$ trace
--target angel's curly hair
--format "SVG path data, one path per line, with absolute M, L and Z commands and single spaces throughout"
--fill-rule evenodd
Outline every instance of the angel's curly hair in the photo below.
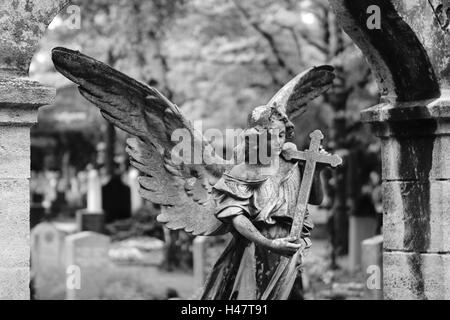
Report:
M 289 119 L 286 114 L 274 106 L 269 106 L 265 105 L 254 108 L 250 114 L 249 113 L 247 124 L 249 128 L 254 128 L 258 129 L 267 130 L 270 126 L 273 121 L 277 120 L 281 121 L 285 124 L 286 130 L 286 139 L 290 140 L 294 138 L 295 128 L 293 124 Z

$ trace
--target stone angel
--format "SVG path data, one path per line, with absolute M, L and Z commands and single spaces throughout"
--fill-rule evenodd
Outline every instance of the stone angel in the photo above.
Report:
M 201 293 L 201 299 L 260 299 L 268 290 L 283 291 L 268 285 L 281 257 L 289 256 L 312 245 L 309 236 L 313 225 L 307 213 L 304 219 L 300 238 L 289 237 L 298 192 L 302 178 L 302 162 L 284 159 L 283 152 L 296 148 L 291 141 L 294 135 L 292 119 L 305 111 L 308 102 L 322 94 L 332 86 L 334 77 L 333 68 L 325 65 L 311 68 L 295 77 L 276 94 L 267 105 L 256 107 L 248 117 L 248 124 L 241 147 L 236 148 L 237 157 L 240 161 L 226 161 L 217 154 L 211 144 L 193 126 L 184 116 L 179 108 L 155 89 L 133 79 L 101 62 L 75 51 L 63 48 L 55 48 L 52 52 L 52 59 L 57 70 L 79 86 L 80 93 L 100 109 L 102 114 L 109 122 L 133 136 L 127 142 L 127 149 L 132 165 L 143 174 L 139 179 L 141 196 L 163 208 L 157 219 L 171 229 L 182 229 L 194 235 L 220 235 L 230 232 L 233 236 L 231 241 L 214 266 Z M 172 133 L 178 129 L 188 130 L 192 139 L 191 147 L 202 149 L 202 160 L 192 163 L 183 158 L 177 158 L 172 151 L 177 142 L 171 139 Z M 266 141 L 269 161 L 262 163 L 261 159 L 251 159 L 252 151 L 261 147 L 260 143 L 252 143 L 252 136 L 254 141 Z M 322 197 L 319 175 L 316 171 L 309 203 L 320 204 Z M 291 294 L 292 299 L 301 280 L 299 274 Z M 266 139 L 257 139 L 266 135 Z

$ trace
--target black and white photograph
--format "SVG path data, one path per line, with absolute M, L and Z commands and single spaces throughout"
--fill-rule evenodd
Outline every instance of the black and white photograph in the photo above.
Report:
M 264 316 L 274 312 L 270 300 L 302 300 L 289 305 L 300 309 L 312 300 L 450 300 L 450 0 L 0 0 L 0 300 L 129 300 L 160 301 L 176 315 L 213 318 L 235 315 Z M 219 306 L 206 300 L 225 301 Z

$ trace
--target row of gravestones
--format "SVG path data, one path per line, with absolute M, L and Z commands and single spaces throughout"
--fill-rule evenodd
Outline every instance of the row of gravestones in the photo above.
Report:
M 73 228 L 66 228 L 54 223 L 45 222 L 36 226 L 32 231 L 32 277 L 37 299 L 53 299 L 60 298 L 63 291 L 66 299 L 95 299 L 101 297 L 101 291 L 106 283 L 107 270 L 111 262 L 108 255 L 110 240 L 108 236 L 88 231 L 75 233 Z M 200 236 L 195 239 L 193 245 L 194 277 L 194 285 L 197 289 L 203 286 L 214 263 L 223 251 L 230 240 L 230 235 L 219 237 L 206 237 Z M 382 236 L 376 236 L 362 242 L 362 264 L 363 270 L 368 271 L 366 277 L 367 297 L 373 299 L 382 299 L 382 288 L 376 284 L 382 284 Z
M 31 269 L 34 298 L 42 300 L 67 298 L 72 300 L 85 299 L 97 299 L 101 296 L 101 292 L 107 282 L 108 268 L 112 265 L 108 253 L 110 246 L 110 237 L 90 231 L 78 232 L 76 227 L 67 224 L 44 222 L 37 225 L 31 232 L 32 246 Z M 194 289 L 202 287 L 213 265 L 225 248 L 230 239 L 230 235 L 219 237 L 196 237 L 193 246 L 194 276 Z
M 39 299 L 60 299 L 64 297 L 68 299 L 98 299 L 104 286 L 106 271 L 110 264 L 108 253 L 110 245 L 110 237 L 89 231 L 79 232 L 69 228 L 64 228 L 49 222 L 39 223 L 32 231 L 31 236 L 32 247 L 31 252 L 31 279 L 34 298 Z

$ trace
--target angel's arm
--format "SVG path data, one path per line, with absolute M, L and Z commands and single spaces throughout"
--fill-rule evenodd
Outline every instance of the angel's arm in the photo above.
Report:
M 304 245 L 302 243 L 298 244 L 293 242 L 297 240 L 294 238 L 289 238 L 269 239 L 262 235 L 246 216 L 241 214 L 234 216 L 231 220 L 232 224 L 236 231 L 240 233 L 244 237 L 250 241 L 265 247 L 273 251 L 283 255 L 292 255 Z
M 231 219 L 232 224 L 236 231 L 237 231 L 248 240 L 258 244 L 265 247 L 270 247 L 271 240 L 263 236 L 245 215 L 240 214 Z

